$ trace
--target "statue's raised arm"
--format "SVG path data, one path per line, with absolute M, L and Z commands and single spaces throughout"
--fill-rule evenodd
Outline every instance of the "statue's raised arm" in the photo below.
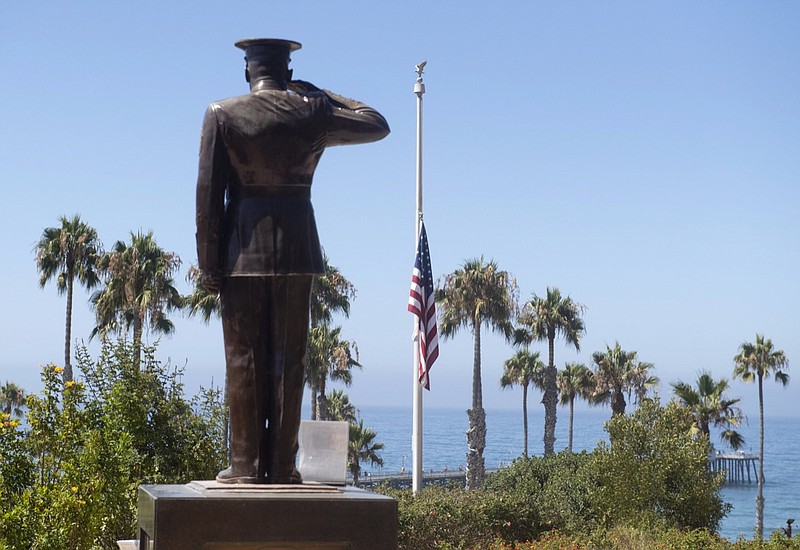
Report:
M 319 88 L 309 82 L 299 80 L 295 80 L 288 83 L 288 89 L 305 96 L 316 95 L 321 95 L 327 98 L 331 108 L 331 115 L 326 146 L 332 146 L 365 143 L 381 140 L 390 133 L 389 126 L 385 118 L 376 110 L 359 101 L 337 94 L 329 90 Z

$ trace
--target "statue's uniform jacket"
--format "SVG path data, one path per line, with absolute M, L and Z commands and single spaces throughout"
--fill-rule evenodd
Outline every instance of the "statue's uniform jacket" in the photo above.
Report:
M 363 104 L 331 93 L 314 92 L 304 95 L 282 90 L 261 90 L 242 96 L 213 103 L 207 110 L 203 124 L 197 192 L 197 240 L 199 268 L 223 276 L 262 276 L 296 274 L 319 274 L 323 272 L 322 254 L 309 195 L 313 174 L 325 147 L 378 140 L 388 134 L 388 124 L 379 113 Z

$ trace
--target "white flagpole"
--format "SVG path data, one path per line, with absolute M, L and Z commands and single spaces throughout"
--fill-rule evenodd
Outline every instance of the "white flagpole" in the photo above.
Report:
M 419 319 L 414 318 L 413 359 L 413 409 L 412 432 L 412 490 L 415 494 L 421 489 L 423 470 L 422 451 L 423 447 L 422 386 L 419 381 Z M 417 97 L 416 188 L 415 238 L 414 242 L 415 252 L 418 243 L 423 214 L 422 201 L 422 96 L 425 92 L 425 86 L 422 80 L 423 68 L 427 62 L 423 62 L 416 66 L 417 78 L 414 87 L 414 92 Z

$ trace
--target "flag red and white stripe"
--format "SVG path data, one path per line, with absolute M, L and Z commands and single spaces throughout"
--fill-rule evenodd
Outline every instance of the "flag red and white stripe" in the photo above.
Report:
M 421 224 L 415 262 L 412 277 L 408 306 L 408 310 L 418 318 L 419 367 L 419 383 L 428 390 L 430 389 L 429 373 L 439 354 L 437 324 L 434 293 L 433 277 L 427 237 L 424 224 Z

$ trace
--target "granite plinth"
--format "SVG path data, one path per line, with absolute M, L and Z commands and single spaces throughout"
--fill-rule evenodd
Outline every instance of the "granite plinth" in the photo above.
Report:
M 397 504 L 394 499 L 351 487 L 336 487 L 306 483 L 302 485 L 230 485 L 204 481 L 181 485 L 144 485 L 140 487 L 138 504 L 140 539 L 140 550 L 393 550 L 397 547 Z

